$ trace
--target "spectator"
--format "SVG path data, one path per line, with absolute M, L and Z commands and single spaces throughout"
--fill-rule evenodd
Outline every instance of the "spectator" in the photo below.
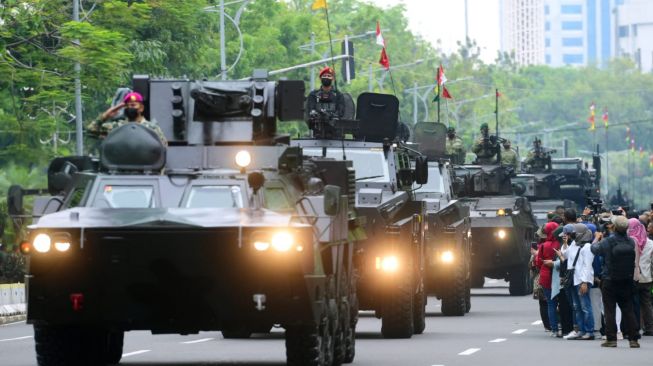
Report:
M 622 316 L 626 323 L 631 348 L 639 348 L 638 337 L 636 330 L 636 324 L 632 301 L 636 251 L 634 241 L 627 236 L 628 222 L 624 216 L 615 216 L 612 220 L 615 232 L 613 236 L 603 239 L 601 233 L 597 233 L 591 248 L 592 254 L 604 256 L 604 264 L 602 270 L 602 298 L 604 306 L 607 340 L 600 345 L 604 347 L 617 347 L 617 328 L 615 316 L 616 305 L 618 304 L 622 311 Z
M 565 271 L 574 271 L 575 265 L 578 259 L 580 247 L 575 244 L 575 232 L 574 223 L 567 223 L 563 228 L 563 232 L 559 235 L 563 238 L 563 242 L 559 255 L 562 255 L 561 260 L 566 263 Z M 573 282 L 573 277 L 568 277 L 571 275 L 560 274 L 564 278 L 568 278 L 569 282 L 561 283 L 564 289 L 564 294 L 568 303 L 574 307 L 575 289 Z M 574 330 L 564 336 L 565 339 L 575 339 L 581 336 L 581 331 L 578 326 L 579 324 L 576 314 L 576 308 L 573 309 L 572 316 Z M 575 220 L 575 210 L 573 216 L 568 215 L 566 210 L 565 215 L 565 221 L 571 218 Z
M 636 278 L 638 278 L 637 291 L 640 312 L 640 324 L 645 336 L 653 336 L 653 308 L 651 302 L 651 291 L 653 283 L 651 268 L 651 261 L 653 257 L 653 241 L 649 239 L 643 225 L 636 219 L 629 219 L 628 235 L 635 241 L 638 260 Z
M 548 304 L 548 315 L 551 328 L 551 332 L 552 336 L 561 336 L 561 332 L 558 328 L 557 305 L 557 300 L 551 296 L 553 259 L 555 258 L 555 252 L 559 247 L 552 234 L 559 225 L 553 222 L 549 222 L 545 226 L 543 231 L 546 236 L 545 240 L 542 244 L 542 249 L 539 251 L 535 262 L 536 266 L 540 268 L 540 276 L 539 283 L 542 287 Z
M 594 256 L 590 250 L 592 238 L 591 232 L 584 223 L 574 224 L 574 231 L 576 238 L 575 243 L 579 248 L 577 256 L 578 260 L 574 267 L 574 287 L 572 293 L 574 305 L 575 317 L 580 333 L 575 339 L 590 340 L 594 340 L 594 320 L 590 296 L 590 289 L 593 283 L 594 277 L 592 264 Z

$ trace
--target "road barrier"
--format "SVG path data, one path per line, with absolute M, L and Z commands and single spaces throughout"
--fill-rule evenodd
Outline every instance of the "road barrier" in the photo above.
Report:
M 0 284 L 0 316 L 11 316 L 24 314 L 26 310 L 25 285 L 20 283 L 14 284 Z

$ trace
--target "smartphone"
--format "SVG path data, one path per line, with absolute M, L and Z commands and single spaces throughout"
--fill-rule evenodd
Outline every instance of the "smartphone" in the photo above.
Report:
M 611 210 L 611 213 L 614 215 L 623 215 L 623 212 L 620 210 Z
M 531 248 L 535 250 L 537 250 L 538 246 L 538 243 L 536 242 L 532 242 L 531 244 Z

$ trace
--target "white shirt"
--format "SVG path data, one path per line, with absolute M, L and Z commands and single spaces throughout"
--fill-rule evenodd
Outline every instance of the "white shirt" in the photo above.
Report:
M 639 271 L 640 269 L 639 283 L 648 283 L 653 282 L 652 268 L 653 252 L 653 240 L 647 238 L 647 241 L 641 254 L 639 258 Z
M 594 255 L 591 251 L 591 244 L 586 242 L 580 250 L 579 258 L 576 264 L 576 268 L 574 274 L 574 285 L 576 286 L 582 283 L 589 283 L 591 288 L 591 285 L 594 281 L 594 273 L 592 263 L 593 265 Z
M 561 251 L 564 257 L 567 261 L 567 269 L 573 269 L 574 267 L 574 261 L 576 257 L 576 255 L 580 249 L 580 247 L 576 245 L 575 241 L 572 241 L 570 245 L 568 245 L 566 249 L 564 245 L 562 246 Z M 578 261 L 582 260 L 578 257 Z

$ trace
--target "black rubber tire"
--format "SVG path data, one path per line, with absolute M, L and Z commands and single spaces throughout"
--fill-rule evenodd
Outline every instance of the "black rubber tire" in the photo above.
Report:
M 528 263 L 514 268 L 509 272 L 509 292 L 511 296 L 524 296 L 532 293 L 532 281 L 530 276 L 530 272 L 528 268 Z
M 465 298 L 466 306 L 466 313 L 469 313 L 471 309 L 471 278 L 466 281 L 466 294 Z
M 115 365 L 119 364 L 122 357 L 124 341 L 124 331 L 114 331 L 107 333 L 107 347 L 105 355 L 105 360 L 106 364 L 111 365 Z
M 67 327 L 60 327 L 40 325 L 34 325 L 34 333 L 35 347 L 37 362 L 39 366 L 70 366 L 105 365 L 107 362 L 109 338 L 106 330 L 91 329 Z
M 466 297 L 467 283 L 465 269 L 465 265 L 458 265 L 450 270 L 451 276 L 448 282 L 445 290 L 442 296 L 441 309 L 442 314 L 446 316 L 464 316 L 467 310 Z
M 334 353 L 334 344 L 331 335 L 331 330 L 328 324 L 329 320 L 325 319 L 322 325 L 309 325 L 289 326 L 286 330 L 285 336 L 287 363 L 288 366 L 332 366 Z
M 421 334 L 424 332 L 426 325 L 426 311 L 427 297 L 424 283 L 424 279 L 421 280 L 420 290 L 414 295 L 413 306 L 413 328 L 414 334 Z
M 384 338 L 411 338 L 414 333 L 413 302 L 414 298 L 414 291 L 413 282 L 410 274 L 399 274 L 396 279 L 397 283 L 393 291 L 384 299 L 382 315 L 382 327 L 381 332 Z
M 356 328 L 358 320 L 359 307 L 358 300 L 356 293 L 353 293 L 351 297 L 350 314 L 350 326 L 345 336 L 345 357 L 342 363 L 353 363 L 355 356 L 356 332 Z M 352 290 L 355 291 L 355 284 Z
M 253 332 L 252 331 L 248 329 L 243 328 L 241 329 L 223 329 L 221 332 L 224 339 L 249 339 L 251 336 Z

